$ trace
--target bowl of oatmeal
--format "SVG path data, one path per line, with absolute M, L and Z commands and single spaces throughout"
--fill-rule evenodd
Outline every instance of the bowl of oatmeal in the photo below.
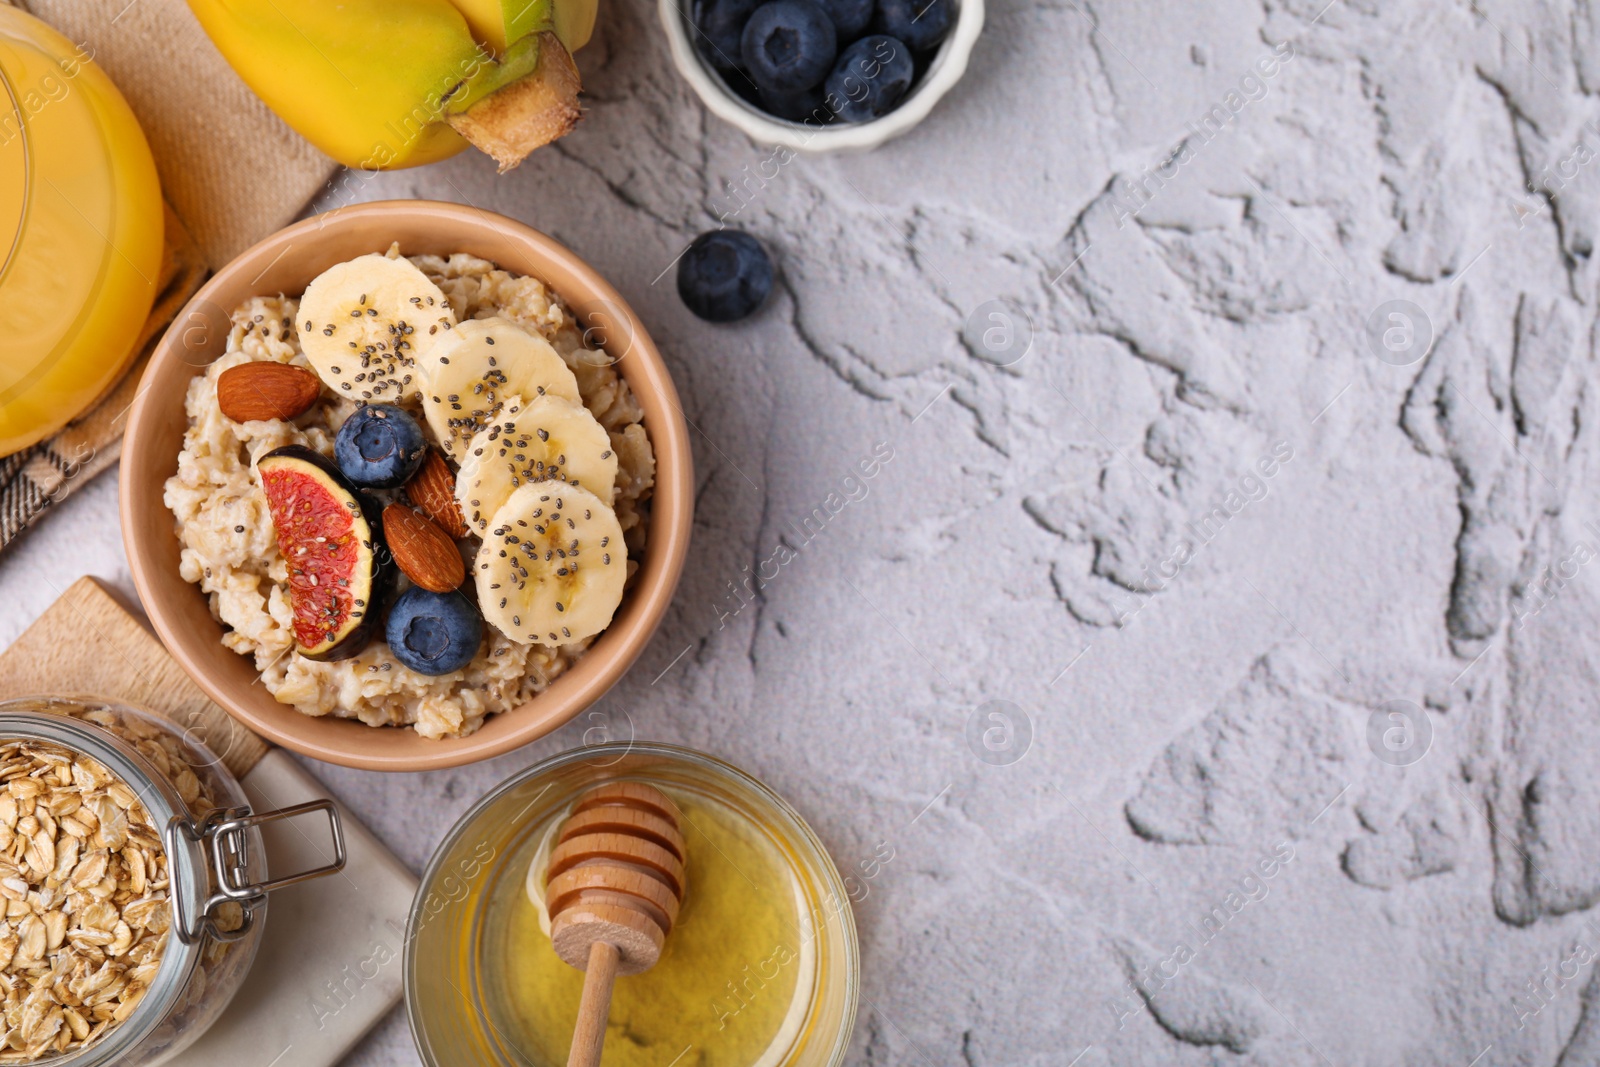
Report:
M 691 524 L 692 476 L 686 428 L 672 380 L 642 324 L 611 286 L 563 245 L 515 221 L 467 207 L 422 200 L 351 206 L 292 225 L 244 253 L 208 281 L 155 348 L 130 414 L 121 463 L 122 526 L 134 580 L 155 630 L 180 664 L 214 700 L 267 738 L 314 758 L 367 769 L 408 770 L 453 766 L 500 754 L 560 727 L 598 699 L 636 660 L 664 615 L 681 572 Z

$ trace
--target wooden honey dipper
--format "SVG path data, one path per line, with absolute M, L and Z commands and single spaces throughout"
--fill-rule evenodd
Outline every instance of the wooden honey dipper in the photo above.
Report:
M 557 833 L 546 873 L 546 901 L 554 950 L 563 961 L 586 974 L 567 1067 L 599 1067 L 615 978 L 648 970 L 658 960 L 666 937 L 677 919 L 684 892 L 684 843 L 672 802 L 657 789 L 640 783 L 618 782 L 601 785 L 583 794 Z

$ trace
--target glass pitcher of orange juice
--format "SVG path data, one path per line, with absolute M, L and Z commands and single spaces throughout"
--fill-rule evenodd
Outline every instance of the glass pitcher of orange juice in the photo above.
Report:
M 147 318 L 156 293 L 163 241 L 163 211 L 157 174 L 147 142 L 124 98 L 87 52 L 34 17 L 0 3 L 0 457 L 45 439 L 87 408 L 117 380 L 135 354 L 137 336 Z

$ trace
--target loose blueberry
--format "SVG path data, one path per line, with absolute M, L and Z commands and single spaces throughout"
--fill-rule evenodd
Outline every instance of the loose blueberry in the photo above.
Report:
M 771 0 L 755 10 L 746 24 L 741 39 L 741 56 L 750 76 L 762 90 L 780 93 L 794 93 L 820 85 L 832 67 L 837 54 L 837 36 L 833 24 L 824 10 L 811 0 Z
M 954 19 L 954 0 L 877 0 L 877 6 L 874 31 L 901 40 L 915 52 L 932 49 L 940 43 L 948 32 Z
M 696 0 L 693 10 L 694 24 L 699 32 L 696 43 L 703 56 L 721 71 L 732 72 L 741 64 L 741 35 L 750 16 L 765 0 Z
M 459 591 L 441 594 L 413 586 L 400 596 L 390 610 L 385 633 L 391 653 L 406 667 L 421 674 L 436 676 L 460 670 L 473 660 L 482 640 L 483 622 L 474 604 Z
M 713 322 L 729 322 L 744 318 L 760 307 L 772 289 L 774 278 L 772 263 L 760 243 L 743 231 L 724 230 L 705 233 L 696 238 L 679 262 L 677 284 L 680 297 L 688 308 L 700 318 Z
M 349 417 L 339 429 L 335 442 L 335 457 L 341 471 L 356 485 L 371 488 L 395 488 L 405 483 L 418 468 L 426 456 L 427 448 L 421 428 L 412 416 L 396 405 L 374 404 L 362 407 Z
M 833 118 L 833 114 L 826 105 L 820 86 L 792 94 L 770 93 L 762 90 L 759 94 L 759 106 L 768 113 L 776 117 L 790 121 L 818 125 L 825 124 Z
M 882 116 L 895 108 L 905 96 L 915 78 L 911 52 L 904 43 L 892 37 L 881 35 L 869 35 L 846 48 L 825 83 L 825 97 L 830 108 L 842 119 L 849 122 L 865 122 Z
M 865 32 L 873 17 L 875 0 L 817 0 L 829 16 L 835 27 L 839 44 L 842 45 L 859 37 Z

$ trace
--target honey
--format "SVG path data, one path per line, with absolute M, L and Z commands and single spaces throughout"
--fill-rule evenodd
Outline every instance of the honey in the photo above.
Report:
M 721 805 L 695 796 L 677 800 L 688 855 L 685 902 L 657 963 L 648 972 L 618 980 L 613 996 L 603 1060 L 613 1067 L 661 1067 L 675 1059 L 680 1067 L 745 1067 L 774 1061 L 795 1028 L 796 992 L 815 982 L 815 960 L 793 873 L 768 838 Z M 516 1022 L 514 1031 L 502 1026 L 504 1045 L 536 1063 L 565 1063 L 584 975 L 561 961 L 550 947 L 546 911 L 526 891 L 516 871 L 526 865 L 541 883 L 548 833 L 536 833 L 489 883 L 491 901 L 479 965 L 492 1014 Z
M 772 1067 L 838 1064 L 853 1016 L 856 975 L 854 929 L 839 876 L 801 821 L 760 785 L 708 759 L 663 746 L 635 746 L 615 765 L 568 754 L 507 784 L 480 804 L 447 839 L 425 877 L 408 933 L 406 983 L 414 1034 L 427 1064 L 520 1064 L 556 1067 L 566 1063 L 584 975 L 558 958 L 550 942 L 541 886 L 552 839 L 577 795 L 600 780 L 643 780 L 663 791 L 677 807 L 686 853 L 684 903 L 657 963 L 650 970 L 616 980 L 602 1060 L 606 1067 Z

